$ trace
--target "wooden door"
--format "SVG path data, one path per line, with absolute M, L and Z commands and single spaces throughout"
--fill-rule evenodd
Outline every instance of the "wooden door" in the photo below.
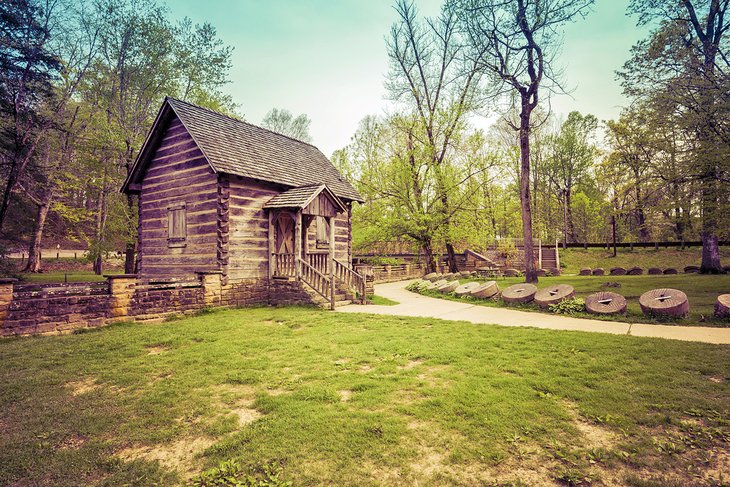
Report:
M 288 213 L 280 213 L 275 222 L 275 253 L 280 254 L 294 254 L 294 233 L 295 223 L 293 217 Z

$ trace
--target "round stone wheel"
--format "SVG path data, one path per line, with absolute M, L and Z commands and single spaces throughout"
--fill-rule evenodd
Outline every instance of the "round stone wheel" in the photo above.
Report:
M 541 269 L 537 269 L 536 272 L 539 277 L 544 277 L 546 276 L 548 271 L 545 269 L 539 268 Z
M 517 277 L 520 275 L 520 271 L 516 269 L 509 268 L 504 270 L 504 276 L 507 277 Z
M 434 272 L 427 274 L 422 278 L 425 280 L 430 280 L 433 278 L 437 277 L 437 274 Z
M 462 296 L 469 295 L 472 290 L 480 286 L 480 283 L 473 281 L 457 287 L 454 292 L 457 296 Z
M 597 276 L 602 276 L 605 274 L 605 270 L 602 268 L 596 268 L 592 270 L 592 275 Z
M 663 274 L 663 273 L 662 269 L 653 267 L 648 269 L 648 274 L 651 275 L 659 275 Z
M 627 273 L 626 269 L 625 269 L 621 267 L 615 267 L 610 269 L 610 275 L 616 276 L 617 275 L 624 275 Z
M 583 268 L 579 270 L 579 275 L 584 276 L 589 276 L 592 274 L 592 270 L 589 268 Z
M 700 269 L 699 266 L 690 265 L 684 267 L 684 273 L 699 273 Z
M 642 275 L 643 273 L 643 269 L 640 267 L 631 267 L 627 272 L 628 275 Z
M 471 276 L 471 272 L 467 271 L 462 271 L 458 273 L 461 278 L 467 278 Z
M 559 276 L 561 273 L 561 269 L 559 268 L 550 268 L 549 270 L 552 275 L 555 276 Z
M 585 305 L 587 312 L 595 314 L 618 314 L 626 312 L 627 303 L 626 299 L 621 295 L 616 293 L 606 291 L 602 291 L 590 295 L 585 298 Z
M 686 294 L 678 289 L 657 289 L 648 291 L 641 295 L 639 299 L 640 306 L 644 314 L 648 316 L 673 316 L 677 317 L 684 316 L 689 312 L 689 303 Z
M 536 286 L 528 283 L 523 283 L 510 286 L 502 292 L 502 299 L 508 303 L 527 303 L 532 301 L 537 291 Z
M 549 286 L 536 292 L 534 296 L 534 301 L 542 308 L 548 308 L 551 304 L 556 304 L 575 295 L 575 291 L 572 286 L 565 284 L 556 284 L 558 285 Z
M 437 287 L 436 290 L 444 294 L 446 294 L 455 291 L 459 286 L 459 281 L 457 280 L 453 280 L 448 282 L 447 283 Z
M 453 273 L 447 273 L 442 276 L 442 279 L 446 279 L 447 281 L 451 280 L 455 277 Z
M 448 281 L 444 279 L 440 279 L 434 282 L 433 281 L 434 287 L 435 288 L 437 288 L 447 283 Z
M 677 269 L 673 268 L 666 268 L 665 270 L 664 268 L 663 274 L 668 275 L 673 275 L 678 274 L 678 273 Z
M 477 298 L 486 299 L 490 298 L 494 296 L 499 293 L 499 289 L 496 281 L 488 281 L 475 288 L 470 291 L 470 296 Z
M 717 297 L 715 305 L 715 316 L 719 318 L 730 318 L 730 294 L 724 294 Z

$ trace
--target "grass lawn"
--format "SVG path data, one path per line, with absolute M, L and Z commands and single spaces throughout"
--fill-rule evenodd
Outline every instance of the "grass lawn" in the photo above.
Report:
M 633 337 L 480 325 L 436 320 L 336 313 L 306 308 L 259 308 L 221 311 L 159 324 L 123 324 L 84 333 L 60 336 L 0 340 L 0 485 L 182 485 L 203 470 L 233 459 L 245 470 L 260 472 L 268 465 L 295 485 L 614 485 L 645 486 L 726 485 L 730 476 L 730 347 Z
M 91 271 L 83 271 L 71 270 L 69 271 L 52 271 L 40 273 L 21 273 L 21 281 L 24 283 L 36 283 L 40 284 L 51 283 L 76 282 L 96 282 L 107 280 L 103 275 L 98 275 Z M 104 272 L 104 274 L 114 274 L 120 272 Z
M 575 288 L 576 296 L 582 298 L 602 290 L 617 292 L 627 298 L 627 311 L 625 315 L 600 316 L 584 313 L 573 315 L 594 319 L 631 322 L 728 327 L 730 323 L 729 319 L 718 319 L 714 317 L 714 303 L 720 294 L 730 293 L 730 275 L 717 275 L 677 274 L 679 275 L 641 276 L 573 276 L 539 277 L 538 289 L 553 284 L 569 284 Z M 690 312 L 686 318 L 655 319 L 644 316 L 639 305 L 639 297 L 646 291 L 658 288 L 671 288 L 681 290 L 687 294 L 690 305 Z M 486 306 L 505 307 L 515 307 L 522 310 L 549 313 L 533 304 L 519 305 L 507 305 L 499 299 L 487 299 L 461 298 L 432 291 L 422 293 L 430 296 L 462 301 L 466 300 Z M 501 291 L 511 285 L 524 282 L 524 277 L 517 278 L 495 278 Z M 606 287 L 602 285 L 608 282 L 620 283 L 620 287 Z M 467 282 L 472 279 L 467 279 L 460 282 Z
M 587 250 L 579 249 L 560 249 L 560 262 L 568 267 L 563 268 L 564 273 L 577 274 L 582 267 L 592 268 L 603 267 L 607 272 L 613 267 L 623 267 L 627 269 L 635 266 L 642 267 L 645 273 L 650 267 L 664 268 L 675 267 L 680 273 L 686 265 L 701 265 L 701 248 L 695 247 L 683 250 L 676 248 L 666 249 L 661 247 L 658 252 L 651 248 L 637 248 L 633 251 L 621 248 L 617 249 L 617 256 L 613 257 L 612 250 L 593 248 Z M 720 247 L 722 264 L 727 265 L 730 261 L 730 247 Z
M 399 304 L 399 303 L 395 301 L 388 298 L 376 295 L 372 295 L 367 297 L 370 304 L 391 306 Z

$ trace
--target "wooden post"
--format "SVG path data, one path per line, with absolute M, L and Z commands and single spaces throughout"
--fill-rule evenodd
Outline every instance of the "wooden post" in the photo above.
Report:
M 538 268 L 541 269 L 542 269 L 543 266 L 542 263 L 543 258 L 542 253 L 542 248 L 541 239 L 538 239 L 538 247 L 539 245 L 538 254 L 538 261 L 539 259 L 538 265 L 539 263 Z
M 269 269 L 269 279 L 273 278 L 275 271 L 276 263 L 275 250 L 275 221 L 273 216 L 274 210 L 269 209 L 268 214 L 268 241 L 269 259 L 268 263 Z
M 298 280 L 301 279 L 301 273 L 302 273 L 300 260 L 302 256 L 302 213 L 301 209 L 296 212 L 296 219 L 294 240 L 295 248 L 295 260 L 296 276 Z
M 335 309 L 335 287 L 334 268 L 335 246 L 335 226 L 333 217 L 328 217 L 329 229 L 329 263 L 330 291 L 330 302 L 331 311 Z
M 560 269 L 559 249 L 558 243 L 557 239 L 556 238 L 555 252 L 556 264 L 556 268 L 559 269 Z

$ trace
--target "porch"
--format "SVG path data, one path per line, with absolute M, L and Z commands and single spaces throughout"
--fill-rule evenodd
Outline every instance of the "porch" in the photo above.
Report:
M 335 219 L 338 214 L 347 210 L 336 196 L 324 185 L 294 188 L 278 195 L 268 202 L 264 207 L 268 212 L 269 246 L 269 279 L 295 279 L 304 283 L 329 302 L 330 308 L 334 309 L 337 294 L 349 292 L 362 303 L 366 301 L 365 290 L 365 279 L 351 268 L 347 263 L 335 258 Z

